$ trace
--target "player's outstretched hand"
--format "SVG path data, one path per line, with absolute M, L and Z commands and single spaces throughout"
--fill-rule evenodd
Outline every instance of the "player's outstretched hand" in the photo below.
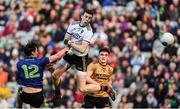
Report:
M 69 55 L 73 55 L 73 53 L 71 49 L 67 51 L 66 54 Z
M 67 40 L 69 39 L 64 39 L 64 44 L 68 46 L 70 46 L 72 42 L 73 41 Z

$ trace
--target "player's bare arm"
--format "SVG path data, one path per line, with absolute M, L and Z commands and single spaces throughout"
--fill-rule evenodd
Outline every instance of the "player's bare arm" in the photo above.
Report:
M 71 47 L 78 51 L 82 53 L 84 53 L 87 48 L 89 44 L 89 42 L 85 41 L 83 41 L 81 45 L 79 45 L 75 43 L 71 43 Z
M 95 81 L 91 78 L 91 76 L 93 72 L 88 72 L 87 78 L 86 79 L 88 83 L 95 84 L 99 85 L 99 83 Z
M 54 55 L 53 55 L 49 57 L 49 61 L 50 63 L 55 61 L 59 59 L 64 56 L 64 55 L 69 49 L 69 47 L 66 47 L 60 51 Z
M 64 41 L 64 44 L 69 46 L 78 51 L 82 53 L 84 53 L 88 46 L 89 46 L 89 42 L 84 40 L 83 42 L 82 40 L 82 44 L 76 44 L 76 43 L 71 41 L 70 39 L 71 35 L 68 33 L 66 33 Z

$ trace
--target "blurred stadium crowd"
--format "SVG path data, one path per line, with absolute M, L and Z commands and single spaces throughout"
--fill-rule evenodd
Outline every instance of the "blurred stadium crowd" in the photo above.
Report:
M 95 13 L 92 25 L 94 33 L 89 54 L 90 61 L 97 61 L 97 57 L 99 48 L 105 46 L 111 49 L 110 65 L 114 68 L 114 73 L 112 79 L 113 86 L 118 93 L 116 101 L 112 103 L 112 107 L 125 108 L 131 107 L 138 108 L 142 107 L 144 108 L 148 107 L 167 108 L 171 107 L 178 108 L 180 104 L 180 23 L 180 7 L 179 0 L 0 0 L 0 108 L 15 107 L 17 90 L 18 86 L 16 82 L 16 62 L 24 57 L 23 50 L 23 44 L 32 39 L 36 41 L 40 44 L 39 49 L 39 57 L 48 56 L 55 53 L 64 47 L 63 40 L 67 28 L 70 23 L 77 20 L 80 20 L 80 16 L 84 9 L 94 9 Z M 73 67 L 72 69 L 64 73 L 62 77 L 63 79 L 61 90 L 62 94 L 64 95 L 62 99 L 54 103 L 55 106 L 65 108 L 80 107 L 83 101 L 83 94 L 77 90 L 76 75 L 76 71 Z M 54 93 L 53 88 L 53 83 L 51 75 L 53 69 L 48 69 L 45 73 L 43 84 L 44 84 L 44 92 L 45 98 L 49 98 Z M 169 47 L 165 47 L 160 43 L 159 38 L 163 32 L 171 32 L 175 37 L 176 41 L 174 45 Z M 49 107 L 48 103 L 45 103 L 43 107 Z

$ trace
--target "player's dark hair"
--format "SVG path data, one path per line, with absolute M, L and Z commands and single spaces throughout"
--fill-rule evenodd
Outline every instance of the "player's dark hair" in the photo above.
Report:
M 107 48 L 101 48 L 99 51 L 99 53 L 104 52 L 108 52 L 106 53 L 110 54 L 110 50 Z
M 93 10 L 88 9 L 83 12 L 86 13 L 93 15 L 94 14 L 94 10 Z
M 24 54 L 27 56 L 31 56 L 33 51 L 37 50 L 35 49 L 38 48 L 38 44 L 37 43 L 33 41 L 30 41 L 25 45 L 24 50 Z

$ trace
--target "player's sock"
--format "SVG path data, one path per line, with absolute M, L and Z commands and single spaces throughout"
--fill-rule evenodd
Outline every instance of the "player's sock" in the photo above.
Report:
M 59 88 L 57 89 L 55 89 L 55 95 L 53 95 L 50 101 L 51 102 L 52 102 L 60 98 L 61 98 L 61 93 Z
M 57 95 L 57 96 L 61 94 L 60 91 L 60 89 L 55 89 L 55 95 Z
M 59 96 L 60 95 L 61 97 L 60 87 L 61 83 L 60 85 L 61 81 L 61 78 L 60 80 L 58 77 L 59 81 L 58 85 L 55 85 L 55 96 Z M 54 78 L 54 80 L 58 81 L 57 80 L 57 79 Z

